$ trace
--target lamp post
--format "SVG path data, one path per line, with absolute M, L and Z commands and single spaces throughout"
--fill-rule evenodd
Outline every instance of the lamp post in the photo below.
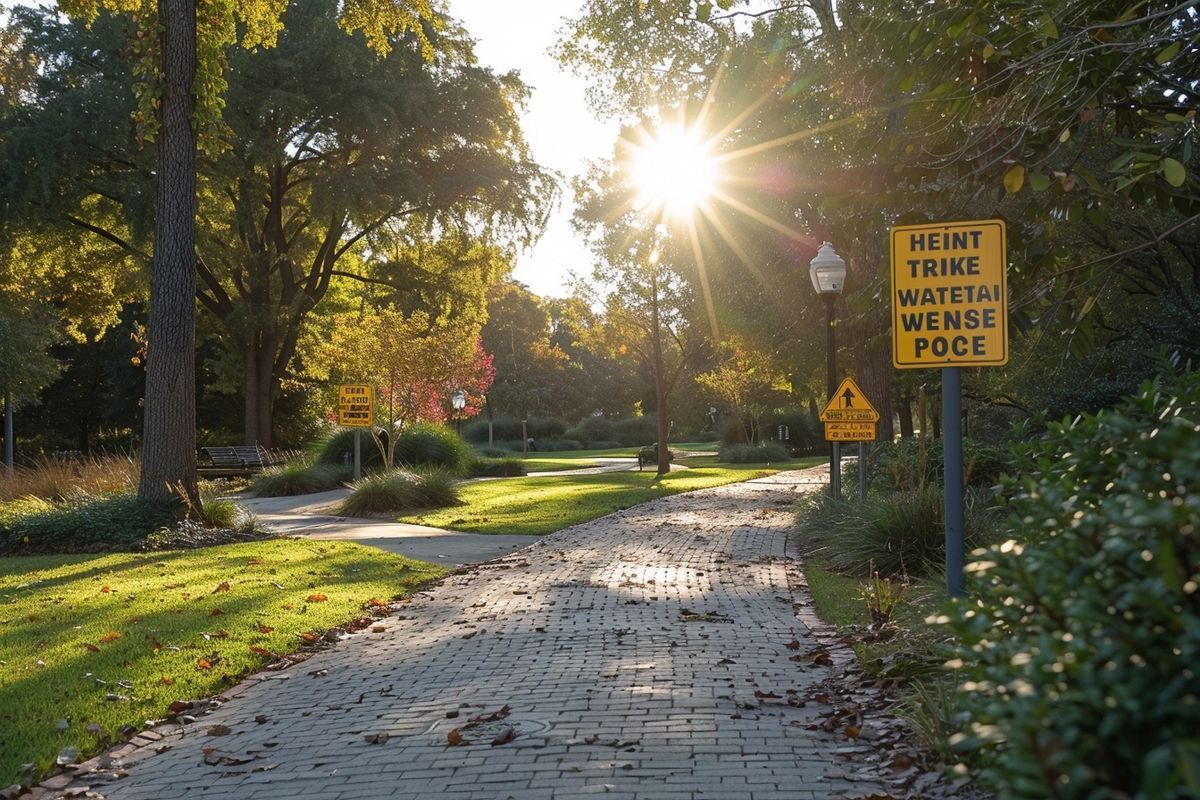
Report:
M 836 351 L 834 317 L 836 297 L 842 292 L 847 269 L 846 263 L 836 252 L 830 242 L 823 242 L 814 258 L 810 261 L 810 276 L 815 290 L 825 298 L 827 322 L 827 395 L 831 399 L 838 385 L 836 363 Z M 836 498 L 841 498 L 840 453 L 839 443 L 835 441 L 831 445 L 830 468 L 831 494 Z
M 464 390 L 458 389 L 453 392 L 451 396 L 451 405 L 455 411 L 455 415 L 457 427 L 457 433 L 461 438 L 461 432 L 462 412 L 465 408 L 466 404 L 466 396 Z

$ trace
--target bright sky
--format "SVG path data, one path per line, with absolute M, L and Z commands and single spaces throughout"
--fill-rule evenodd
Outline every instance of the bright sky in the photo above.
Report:
M 618 132 L 616 123 L 601 124 L 590 115 L 584 100 L 585 81 L 561 69 L 547 51 L 555 42 L 564 17 L 575 16 L 582 0 L 529 0 L 519 3 L 490 0 L 447 0 L 451 15 L 461 20 L 477 42 L 477 52 L 480 62 L 498 71 L 517 70 L 534 91 L 523 116 L 525 132 L 537 162 L 563 173 L 564 183 L 562 198 L 543 237 L 530 251 L 519 253 L 514 277 L 540 295 L 559 296 L 567 295 L 566 283 L 572 270 L 584 276 L 590 273 L 591 255 L 577 240 L 570 226 L 573 200 L 568 182 L 584 170 L 585 160 L 609 154 Z M 0 0 L 0 20 L 5 8 L 18 4 L 14 0 Z
M 461 20 L 477 42 L 476 52 L 480 62 L 498 71 L 517 70 L 534 91 L 524 115 L 524 129 L 536 161 L 563 174 L 565 182 L 561 200 L 543 237 L 531 251 L 519 254 L 515 276 L 537 294 L 559 296 L 568 293 L 565 284 L 571 271 L 584 275 L 590 274 L 591 255 L 575 237 L 570 224 L 573 202 L 569 181 L 584 170 L 586 160 L 609 154 L 618 133 L 617 123 L 600 123 L 591 116 L 584 99 L 585 81 L 562 69 L 547 52 L 555 42 L 564 18 L 576 15 L 582 0 L 529 0 L 520 4 L 495 0 L 448 0 L 451 14 Z

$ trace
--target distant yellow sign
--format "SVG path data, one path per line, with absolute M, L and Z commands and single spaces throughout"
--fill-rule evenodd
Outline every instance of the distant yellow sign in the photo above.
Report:
M 891 257 L 893 336 L 893 363 L 896 368 L 929 368 L 949 366 L 999 366 L 1008 362 L 1006 262 L 1006 229 L 1003 220 L 987 220 L 901 226 L 891 230 Z
M 825 440 L 830 442 L 851 441 L 873 441 L 877 438 L 875 422 L 826 422 L 825 426 Z
M 839 423 L 856 422 L 875 423 L 881 418 L 879 414 L 853 379 L 847 377 L 841 383 L 820 414 L 819 420 L 826 423 Z
M 371 427 L 374 422 L 374 387 L 369 385 L 352 384 L 339 386 L 338 425 L 349 427 Z

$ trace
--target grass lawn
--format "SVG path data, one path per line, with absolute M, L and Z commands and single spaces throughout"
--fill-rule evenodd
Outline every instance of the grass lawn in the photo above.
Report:
M 635 458 L 640 448 L 632 446 L 598 450 L 552 451 L 513 452 L 512 456 L 531 461 L 545 461 L 551 463 L 570 462 L 572 466 L 563 466 L 558 469 L 572 469 L 591 465 L 580 463 L 581 460 L 589 461 L 612 457 Z M 672 450 L 683 453 L 704 452 L 716 452 L 720 446 L 720 442 L 684 443 L 671 442 L 669 446 Z M 534 471 L 534 467 L 530 466 L 530 471 Z
M 606 473 L 587 475 L 510 478 L 466 484 L 460 490 L 465 505 L 402 517 L 402 521 L 468 532 L 498 534 L 545 534 L 659 497 L 746 480 L 779 472 L 781 465 L 719 465 L 714 456 L 687 459 L 689 469 L 658 478 L 652 470 Z M 787 462 L 786 468 L 801 468 L 822 462 L 823 456 Z
M 217 694 L 276 655 L 292 652 L 328 629 L 363 617 L 370 604 L 391 599 L 445 573 L 442 568 L 349 543 L 272 540 L 195 550 L 156 553 L 0 558 L 0 787 L 16 781 L 21 763 L 31 763 L 43 774 L 62 748 L 75 747 L 82 758 L 117 740 L 122 727 L 165 716 L 172 702 Z

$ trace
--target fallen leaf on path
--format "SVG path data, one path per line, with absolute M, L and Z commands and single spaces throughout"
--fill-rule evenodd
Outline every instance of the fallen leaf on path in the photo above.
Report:
M 786 648 L 792 650 L 798 650 L 801 645 L 797 639 L 793 639 L 785 645 Z
M 232 732 L 230 727 L 222 724 L 218 724 L 207 727 L 206 734 L 210 736 L 222 736 L 230 734 Z
M 491 742 L 492 747 L 505 744 L 514 740 L 517 736 L 515 729 L 511 726 L 504 726 L 497 735 Z
M 448 732 L 447 737 L 448 746 L 461 746 L 467 743 L 467 741 L 462 735 L 458 728 L 454 728 Z

